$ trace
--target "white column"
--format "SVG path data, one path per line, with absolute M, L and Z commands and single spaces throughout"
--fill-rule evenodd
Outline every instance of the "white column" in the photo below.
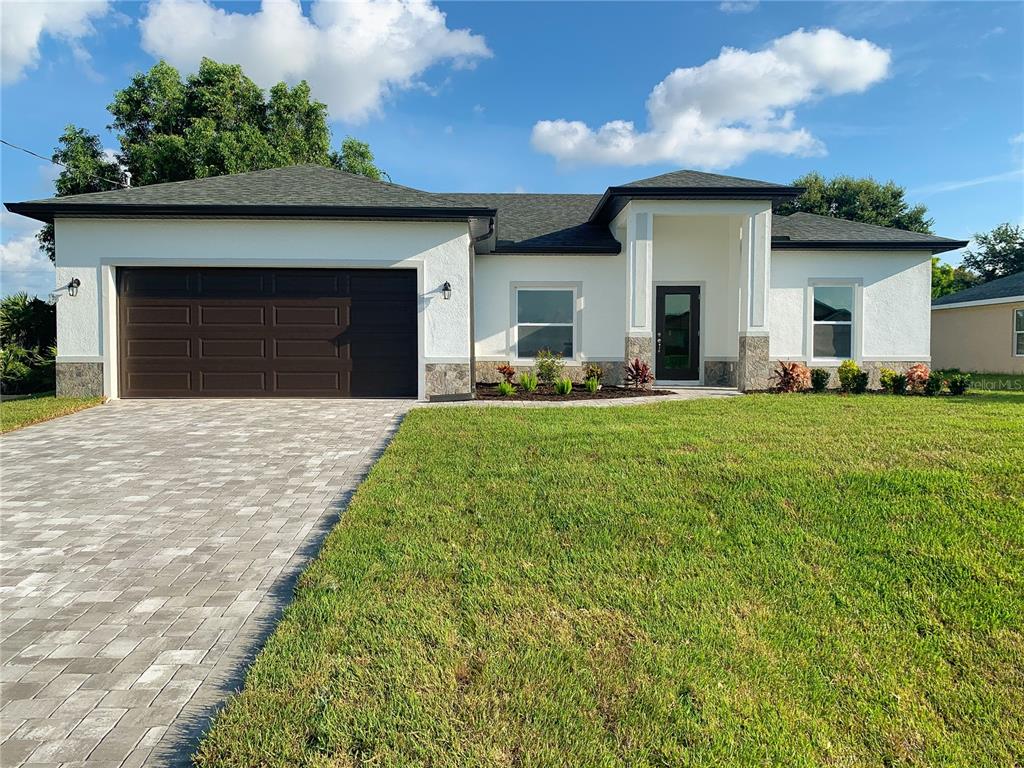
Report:
M 740 334 L 762 335 L 767 334 L 769 327 L 770 249 L 770 212 L 766 211 L 744 218 L 742 236 L 740 280 L 740 295 L 741 301 Z
M 638 335 L 651 332 L 651 284 L 653 264 L 653 216 L 648 213 L 631 213 L 627 219 L 629 307 L 629 333 Z

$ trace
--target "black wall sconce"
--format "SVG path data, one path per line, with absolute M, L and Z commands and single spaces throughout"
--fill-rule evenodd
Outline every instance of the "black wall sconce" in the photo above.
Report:
M 67 285 L 68 295 L 72 297 L 77 296 L 78 292 L 81 282 L 77 277 L 71 279 Z
M 441 290 L 442 294 L 444 300 L 449 300 L 451 296 L 452 290 L 450 282 L 445 281 L 443 285 Z

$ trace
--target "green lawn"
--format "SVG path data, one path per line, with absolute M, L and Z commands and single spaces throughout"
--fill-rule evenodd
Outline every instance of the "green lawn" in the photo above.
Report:
M 773 395 L 605 409 L 414 409 L 300 583 L 295 600 L 249 673 L 245 688 L 219 716 L 196 756 L 200 766 L 695 766 L 702 765 L 869 766 L 1013 766 L 1024 761 L 1024 394 L 976 393 L 965 398 Z
M 978 389 L 1019 391 L 1024 392 L 1024 374 L 979 373 L 975 372 L 971 374 L 971 386 Z
M 88 398 L 56 397 L 51 394 L 44 394 L 18 400 L 0 401 L 0 434 L 32 424 L 62 416 L 103 403 L 103 398 Z

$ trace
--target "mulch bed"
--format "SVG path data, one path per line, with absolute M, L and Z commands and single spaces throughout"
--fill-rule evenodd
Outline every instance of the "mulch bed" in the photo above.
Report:
M 567 395 L 560 395 L 554 392 L 553 386 L 541 384 L 533 393 L 526 392 L 518 385 L 516 391 L 512 396 L 504 396 L 499 393 L 497 384 L 477 383 L 476 388 L 476 398 L 509 401 L 552 401 L 597 400 L 650 396 L 669 395 L 672 391 L 653 389 L 636 389 L 605 385 L 594 393 L 590 393 L 581 385 L 574 384 L 572 391 Z

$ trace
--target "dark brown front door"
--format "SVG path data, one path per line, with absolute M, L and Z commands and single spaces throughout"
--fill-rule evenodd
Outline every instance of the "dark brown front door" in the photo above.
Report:
M 700 343 L 700 288 L 692 286 L 657 286 L 656 293 L 655 375 L 658 380 L 671 381 L 695 381 L 699 379 Z
M 417 290 L 414 270 L 166 268 L 119 268 L 119 381 L 121 397 L 396 397 L 417 395 Z

